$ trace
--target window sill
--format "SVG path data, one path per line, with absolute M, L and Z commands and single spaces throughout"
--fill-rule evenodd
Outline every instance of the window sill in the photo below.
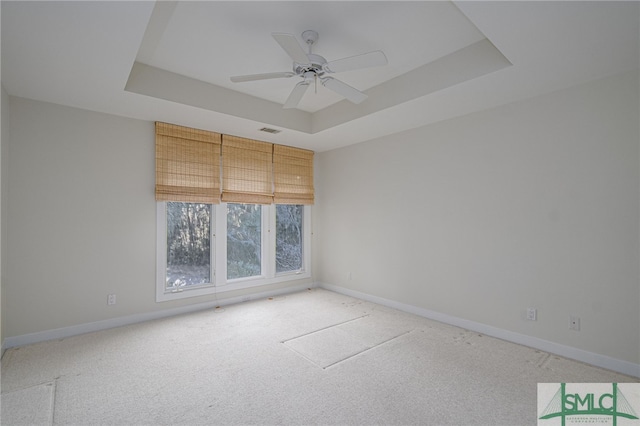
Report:
M 285 273 L 272 278 L 258 277 L 254 277 L 246 279 L 240 279 L 234 280 L 225 284 L 215 285 L 200 286 L 192 288 L 185 288 L 175 291 L 169 291 L 156 295 L 156 301 L 157 303 L 188 298 L 222 293 L 250 288 L 311 278 L 311 272 L 306 272 Z

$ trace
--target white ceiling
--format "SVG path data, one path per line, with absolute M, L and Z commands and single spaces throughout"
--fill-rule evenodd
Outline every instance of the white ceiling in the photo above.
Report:
M 360 142 L 545 93 L 639 67 L 640 25 L 640 2 L 539 2 L 363 1 L 201 2 L 145 1 L 12 2 L 2 0 L 2 85 L 10 95 L 147 120 L 162 121 L 322 151 Z M 375 50 L 385 51 L 389 65 L 333 75 L 367 94 L 369 98 L 357 106 L 323 87 L 308 90 L 297 110 L 285 110 L 281 107 L 298 78 L 231 83 L 230 76 L 291 70 L 291 60 L 270 35 L 276 31 L 298 36 L 309 28 L 321 34 L 313 51 L 330 61 Z M 282 130 L 276 136 L 258 131 L 262 126 Z

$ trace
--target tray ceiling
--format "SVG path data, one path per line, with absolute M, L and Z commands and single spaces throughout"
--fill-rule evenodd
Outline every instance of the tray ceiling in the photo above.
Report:
M 8 94 L 151 121 L 158 120 L 322 151 L 367 140 L 541 94 L 639 67 L 639 3 L 633 2 L 467 2 L 436 1 L 388 2 L 382 1 L 320 2 L 149 2 L 2 2 L 2 83 Z M 230 76 L 291 70 L 291 60 L 270 35 L 277 31 L 297 36 L 311 28 L 321 35 L 313 51 L 331 60 L 376 50 L 385 51 L 389 65 L 334 75 L 370 96 L 359 106 L 351 103 L 323 87 L 308 90 L 297 110 L 283 110 L 281 106 L 296 83 L 295 78 L 231 84 Z M 258 131 L 264 126 L 281 130 L 277 135 Z

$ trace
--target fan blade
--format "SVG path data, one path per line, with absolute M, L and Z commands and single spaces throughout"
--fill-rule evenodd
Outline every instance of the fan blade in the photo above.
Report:
M 328 62 L 329 63 L 324 64 L 323 69 L 328 72 L 333 73 L 360 69 L 369 67 L 385 65 L 388 63 L 386 57 L 382 51 L 375 51 L 367 53 L 349 57 Z
M 281 78 L 287 78 L 297 75 L 292 72 L 277 72 L 275 73 L 269 73 L 249 75 L 239 76 L 234 76 L 230 78 L 232 82 L 236 83 L 241 82 L 254 81 L 259 80 Z
M 296 63 L 301 64 L 308 64 L 309 60 L 306 53 L 293 35 L 284 33 L 272 33 L 272 36 L 278 43 Z
M 322 78 L 322 84 L 326 87 L 343 96 L 350 101 L 356 104 L 359 104 L 367 98 L 367 95 L 350 86 L 343 82 L 330 77 Z
M 306 81 L 302 81 L 297 84 L 294 88 L 283 106 L 284 109 L 288 109 L 295 108 L 299 103 L 308 88 L 310 83 Z

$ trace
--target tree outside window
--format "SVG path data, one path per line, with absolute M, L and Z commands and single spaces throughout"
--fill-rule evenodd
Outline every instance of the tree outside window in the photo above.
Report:
M 204 284 L 211 282 L 210 265 L 211 260 L 210 249 L 211 205 L 190 203 L 172 202 L 167 202 L 167 253 L 166 284 L 167 288 L 174 288 Z
M 303 205 L 276 205 L 276 273 L 298 271 L 303 268 Z

